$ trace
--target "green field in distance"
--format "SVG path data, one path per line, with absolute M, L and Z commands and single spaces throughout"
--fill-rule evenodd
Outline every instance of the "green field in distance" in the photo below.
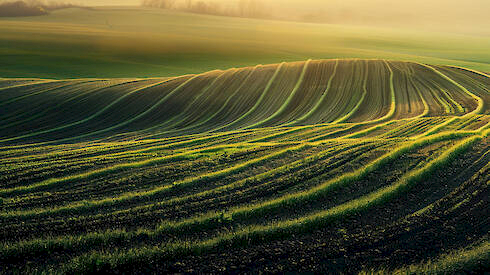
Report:
M 0 19 L 0 77 L 11 77 L 74 78 L 83 77 L 151 77 L 174 76 L 220 69 L 312 59 L 340 58 L 377 58 L 425 62 L 431 64 L 458 65 L 486 72 L 490 71 L 490 38 L 482 36 L 429 32 L 422 32 L 416 30 L 338 25 L 317 24 L 201 15 L 171 11 L 133 7 L 100 7 L 88 9 L 66 9 L 53 12 L 45 16 Z

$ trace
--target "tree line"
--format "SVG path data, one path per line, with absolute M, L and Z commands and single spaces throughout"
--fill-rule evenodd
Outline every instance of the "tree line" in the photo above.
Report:
M 242 17 L 263 18 L 268 16 L 265 10 L 265 6 L 257 0 L 241 0 L 236 3 L 225 6 L 225 5 L 213 2 L 198 0 L 187 0 L 183 1 L 169 0 L 142 0 L 142 6 L 156 8 L 168 9 L 184 11 L 196 13 L 231 16 Z
M 50 2 L 35 0 L 19 0 L 13 1 L 0 2 L 0 17 L 8 17 L 31 16 L 35 16 L 48 14 L 49 12 L 53 10 L 65 8 L 74 7 L 75 5 L 60 2 L 56 2 L 48 1 Z

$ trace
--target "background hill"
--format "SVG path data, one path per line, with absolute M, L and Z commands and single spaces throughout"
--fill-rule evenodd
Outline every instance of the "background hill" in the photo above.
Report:
M 0 69 L 0 75 L 4 77 L 36 77 L 59 78 L 94 77 L 151 77 L 176 76 L 191 73 L 200 73 L 213 70 L 310 59 L 341 58 L 382 58 L 440 64 L 458 65 L 483 71 L 490 71 L 490 36 L 449 34 L 438 32 L 390 28 L 319 24 L 202 15 L 157 9 L 101 7 L 96 9 L 66 9 L 55 11 L 45 16 L 0 19 L 0 56 L 3 65 Z
M 366 25 L 406 27 L 415 29 L 447 31 L 453 32 L 477 34 L 477 33 L 489 35 L 490 23 L 486 12 L 490 9 L 490 3 L 485 0 L 470 0 L 466 1 L 450 0 L 434 0 L 426 1 L 422 0 L 404 1 L 376 0 L 369 1 L 359 0 L 331 0 L 327 1 L 319 0 L 263 0 L 259 1 L 249 0 L 191 0 L 195 3 L 218 4 L 222 10 L 225 10 L 238 7 L 241 2 L 254 1 L 257 6 L 261 8 L 262 15 L 285 20 L 290 20 L 339 24 L 362 24 Z M 138 6 L 144 1 L 136 0 L 78 0 L 72 3 L 90 6 L 100 6 L 109 5 L 114 6 L 127 5 Z M 176 6 L 187 5 L 188 0 L 164 0 Z

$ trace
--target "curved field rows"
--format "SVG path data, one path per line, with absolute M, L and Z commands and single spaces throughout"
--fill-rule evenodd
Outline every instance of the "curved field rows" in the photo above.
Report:
M 63 274 L 104 273 L 213 273 L 313 271 L 321 273 L 420 272 L 480 272 L 488 270 L 488 236 L 490 221 L 488 214 L 490 145 L 490 81 L 487 75 L 462 68 L 393 61 L 392 60 L 318 60 L 215 71 L 202 74 L 160 79 L 0 80 L 0 221 L 0 273 L 59 273 Z
M 423 116 L 461 116 L 468 113 L 487 114 L 490 100 L 487 77 L 460 68 L 431 66 L 414 63 L 376 60 L 325 60 L 291 63 L 211 72 L 200 75 L 179 77 L 174 79 L 122 80 L 107 80 L 97 79 L 58 81 L 41 81 L 13 80 L 0 91 L 2 125 L 0 136 L 1 144 L 15 144 L 36 141 L 76 141 L 136 131 L 142 133 L 158 133 L 168 136 L 265 127 L 309 125 L 323 123 L 342 123 L 411 118 Z

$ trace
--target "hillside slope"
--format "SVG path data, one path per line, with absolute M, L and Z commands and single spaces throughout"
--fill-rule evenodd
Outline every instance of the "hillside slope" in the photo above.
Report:
M 213 70 L 301 60 L 331 58 L 355 58 L 368 59 L 373 58 L 414 61 L 432 64 L 455 65 L 482 71 L 490 71 L 490 40 L 488 24 L 461 24 L 451 24 L 464 29 L 464 35 L 447 32 L 433 32 L 414 26 L 407 28 L 397 28 L 385 22 L 382 27 L 357 26 L 338 24 L 318 24 L 217 16 L 177 12 L 172 10 L 131 7 L 98 7 L 87 9 L 72 8 L 54 11 L 45 16 L 9 18 L 0 18 L 0 77 L 23 77 L 65 79 L 70 78 L 164 77 L 200 73 Z M 483 29 L 482 33 L 469 34 L 470 30 Z M 363 3 L 373 8 L 372 4 Z M 458 19 L 450 18 L 452 22 Z
M 309 125 L 327 123 L 361 123 L 365 127 L 374 122 L 422 117 L 461 116 L 468 114 L 488 115 L 490 111 L 489 79 L 485 75 L 459 68 L 430 66 L 415 63 L 374 60 L 323 60 L 269 65 L 226 70 L 166 79 L 113 79 L 41 80 L 0 80 L 0 117 L 3 123 L 0 127 L 0 144 L 59 140 L 67 142 L 136 131 L 140 134 L 162 134 L 166 136 L 267 127 Z
M 380 60 L 314 60 L 303 62 L 259 66 L 163 79 L 81 79 L 73 80 L 1 79 L 0 84 L 0 243 L 0 273 L 88 274 L 213 273 L 312 271 L 320 273 L 396 272 L 401 273 L 482 273 L 490 267 L 488 199 L 490 195 L 490 80 L 488 75 L 462 68 Z

